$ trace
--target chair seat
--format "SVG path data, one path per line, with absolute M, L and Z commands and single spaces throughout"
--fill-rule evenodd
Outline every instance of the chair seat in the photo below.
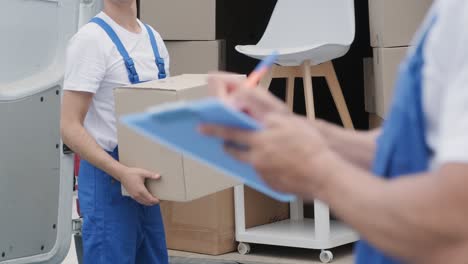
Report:
M 267 48 L 256 45 L 236 46 L 236 50 L 244 55 L 261 60 L 269 55 L 274 51 L 278 52 L 278 58 L 276 63 L 282 66 L 300 66 L 304 61 L 309 60 L 313 66 L 341 57 L 347 53 L 350 47 L 349 45 L 331 44 L 322 44 L 324 45 L 319 45 L 287 48 Z

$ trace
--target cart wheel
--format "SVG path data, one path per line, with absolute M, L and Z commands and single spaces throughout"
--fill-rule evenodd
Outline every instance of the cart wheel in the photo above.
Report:
M 250 253 L 251 249 L 250 244 L 246 243 L 242 243 L 241 241 L 238 246 L 238 250 L 239 254 L 244 255 L 246 255 Z
M 324 263 L 330 263 L 333 259 L 333 255 L 331 251 L 322 250 L 319 257 L 321 262 Z

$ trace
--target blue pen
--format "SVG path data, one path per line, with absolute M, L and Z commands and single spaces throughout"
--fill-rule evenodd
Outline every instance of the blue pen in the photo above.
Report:
M 273 53 L 262 60 L 248 77 L 246 81 L 246 87 L 254 88 L 258 86 L 258 84 L 263 77 L 273 65 L 276 61 L 278 56 L 278 54 L 275 50 Z

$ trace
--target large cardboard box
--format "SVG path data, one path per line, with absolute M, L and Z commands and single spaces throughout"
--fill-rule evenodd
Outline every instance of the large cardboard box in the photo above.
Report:
M 122 124 L 117 123 L 120 162 L 128 166 L 137 167 L 160 173 L 163 177 L 159 180 L 153 180 L 146 182 L 149 191 L 162 200 L 175 201 L 190 201 L 235 186 L 237 182 L 219 172 L 189 158 L 184 155 L 179 154 L 131 130 Z M 153 106 L 165 103 L 202 98 L 209 94 L 207 84 L 206 75 L 182 75 L 162 80 L 144 83 L 116 89 L 114 93 L 117 118 L 125 114 L 144 111 Z
M 236 249 L 235 232 L 234 203 L 233 188 L 193 201 L 184 203 L 172 202 L 163 202 L 161 205 L 165 227 L 167 244 L 168 249 L 198 253 L 212 255 L 218 255 L 234 251 Z
M 225 41 L 221 40 L 216 41 L 167 41 L 165 42 L 170 55 L 170 72 L 172 76 L 184 74 L 205 74 L 212 71 L 225 70 L 226 64 L 226 58 Z
M 405 57 L 408 51 L 409 47 L 401 47 L 397 48 L 376 48 L 373 50 L 374 54 L 374 58 L 375 98 L 376 114 L 383 118 L 385 118 L 391 105 L 393 97 L 394 89 L 398 75 L 399 67 L 400 64 Z
M 413 36 L 422 22 L 433 1 L 434 0 L 369 0 L 369 15 L 371 39 L 371 46 L 381 48 L 407 46 L 412 45 Z
M 224 2 L 226 0 L 198 0 L 194 1 L 184 0 L 140 0 L 140 16 L 142 20 L 155 28 L 161 35 L 164 40 L 214 40 L 223 38 L 222 34 L 224 30 L 225 23 L 224 20 L 227 14 Z
M 191 202 L 182 203 L 174 202 L 163 202 L 161 206 L 165 225 L 167 244 L 169 249 L 210 255 L 220 255 L 236 250 L 235 231 L 234 197 L 232 188 Z M 289 204 L 276 201 L 247 187 L 245 187 L 245 195 L 246 227 L 249 228 L 284 220 L 289 218 Z

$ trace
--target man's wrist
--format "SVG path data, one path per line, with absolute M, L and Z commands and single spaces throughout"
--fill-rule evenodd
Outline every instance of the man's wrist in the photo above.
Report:
M 336 187 L 336 183 L 342 181 L 341 177 L 346 174 L 346 162 L 341 157 L 331 150 L 330 149 L 325 152 L 318 157 L 314 162 L 314 166 L 319 169 L 314 171 L 319 180 L 318 187 L 314 192 L 317 199 L 324 201 L 328 198 L 333 191 L 333 188 Z
M 126 166 L 117 161 L 116 161 L 110 166 L 109 173 L 110 175 L 118 181 L 121 182 L 125 174 L 124 172 L 127 168 Z
M 328 145 L 333 141 L 332 139 L 333 137 L 335 126 L 323 120 L 317 119 L 312 121 L 312 125 L 316 128 L 325 140 Z

